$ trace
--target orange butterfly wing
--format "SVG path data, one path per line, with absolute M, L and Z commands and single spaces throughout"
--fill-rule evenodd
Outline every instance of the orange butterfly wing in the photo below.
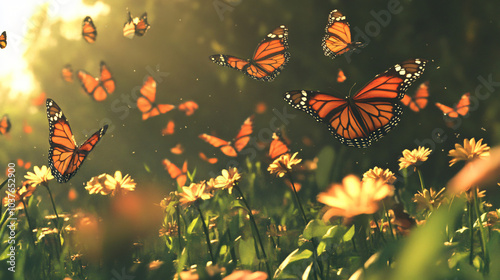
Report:
M 87 16 L 84 20 L 83 22 L 82 29 L 82 35 L 85 40 L 89 43 L 94 43 L 96 39 L 97 33 L 97 31 L 91 17 Z
M 440 103 L 438 103 L 434 104 L 442 111 L 444 115 L 446 115 L 451 118 L 458 118 L 460 114 L 461 115 L 464 116 L 469 112 L 470 106 L 470 93 L 465 93 L 461 98 L 457 105 L 452 108 L 447 106 Z
M 202 152 L 199 152 L 199 157 L 203 160 L 211 164 L 215 164 L 219 161 L 218 160 L 216 157 L 210 158 L 209 158 Z
M 172 179 L 176 180 L 179 186 L 185 186 L 185 184 L 187 180 L 187 161 L 185 161 L 183 165 L 182 170 L 174 164 L 169 161 L 168 159 L 164 159 L 162 163 Z
M 23 129 L 24 133 L 29 134 L 33 132 L 33 130 L 31 126 L 29 125 L 28 124 L 26 120 L 24 120 L 23 125 Z
M 73 71 L 71 67 L 72 66 L 68 64 L 64 66 L 61 72 L 62 72 L 62 78 L 67 82 L 73 83 Z
M 227 156 L 232 157 L 236 157 L 241 150 L 247 145 L 250 139 L 250 135 L 252 134 L 253 130 L 253 120 L 254 116 L 250 116 L 245 120 L 240 129 L 237 135 L 232 142 L 229 142 L 213 136 L 206 134 L 202 134 L 198 137 L 216 148 L 220 148 L 223 153 Z
M 44 104 L 45 104 L 46 94 L 45 92 L 41 92 L 40 94 L 32 99 L 32 105 L 35 106 L 40 106 Z
M 58 105 L 52 99 L 47 99 L 47 117 L 49 121 L 49 163 L 52 173 L 59 183 L 63 183 L 69 181 L 76 173 L 79 168 L 83 163 L 87 155 L 89 154 L 105 133 L 108 127 L 107 125 L 103 127 L 89 138 L 79 147 L 77 145 L 68 122 L 65 116 Z
M 346 18 L 339 10 L 334 10 L 330 12 L 327 25 L 325 29 L 326 34 L 323 39 L 322 45 L 324 52 L 325 56 L 329 56 L 332 58 L 365 46 L 365 45 L 359 42 L 351 42 L 351 34 L 349 24 L 346 20 Z
M 288 147 L 278 134 L 275 132 L 272 137 L 273 140 L 271 141 L 269 149 L 268 156 L 273 160 L 284 154 L 289 152 L 289 148 Z
M 418 112 L 423 109 L 427 106 L 429 94 L 428 89 L 428 87 L 429 81 L 422 83 L 417 90 L 413 98 L 406 94 L 401 101 L 404 105 L 409 107 L 412 111 L 417 112 Z
M 343 82 L 347 79 L 344 73 L 341 69 L 338 70 L 337 81 L 338 83 L 342 83 Z
M 194 114 L 194 113 L 199 107 L 197 103 L 193 101 L 186 101 L 186 102 L 179 104 L 178 109 L 185 112 L 186 116 L 190 116 Z
M 233 56 L 220 54 L 210 56 L 210 59 L 215 63 L 219 65 L 228 67 L 239 70 L 243 72 L 250 77 L 257 80 L 269 82 L 274 80 L 288 62 L 290 58 L 290 54 L 286 51 L 288 48 L 288 29 L 283 25 L 270 32 L 266 37 L 257 47 L 252 58 L 247 60 Z
M 179 143 L 178 144 L 170 149 L 171 153 L 179 155 L 183 153 L 184 151 L 184 150 L 183 146 Z
M 6 31 L 3 31 L 1 35 L 0 36 L 0 48 L 3 49 L 7 46 L 7 38 Z
M 115 82 L 109 69 L 105 62 L 101 61 L 100 64 L 100 82 L 102 86 L 107 94 L 112 94 L 115 90 Z
M 170 120 L 167 124 L 165 128 L 163 129 L 162 130 L 162 135 L 170 135 L 174 134 L 175 130 L 175 125 L 174 121 Z
M 233 141 L 236 151 L 239 152 L 245 148 L 250 140 L 250 137 L 253 132 L 253 122 L 254 116 L 252 115 L 245 120 L 241 127 L 239 132 Z
M 2 135 L 6 134 L 10 131 L 11 127 L 11 124 L 10 119 L 6 113 L 1 119 L 0 122 L 0 135 Z
M 217 137 L 206 134 L 202 134 L 198 137 L 216 148 L 220 148 L 222 152 L 226 155 L 230 157 L 236 157 L 237 155 L 235 148 L 230 145 L 230 142 L 221 139 Z
M 175 108 L 175 105 L 165 104 L 155 104 L 156 88 L 156 82 L 150 75 L 142 87 L 140 91 L 143 96 L 140 96 L 137 100 L 137 107 L 143 114 L 141 119 L 145 120 L 151 117 L 157 116 L 168 112 Z
M 140 18 L 136 24 L 135 25 L 135 35 L 140 36 L 142 36 L 149 30 L 150 26 L 148 23 L 147 18 L 147 13 L 145 12 Z

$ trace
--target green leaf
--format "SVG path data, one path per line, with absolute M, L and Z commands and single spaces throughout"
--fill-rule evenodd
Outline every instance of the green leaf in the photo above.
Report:
M 241 208 L 245 210 L 246 208 L 244 204 L 243 204 L 241 200 L 235 200 L 237 199 L 233 200 L 232 200 L 230 204 L 230 208 L 232 209 L 237 208 Z
M 252 266 L 256 259 L 256 253 L 255 249 L 254 244 L 255 243 L 253 238 L 250 237 L 246 239 L 240 238 L 238 244 L 239 256 L 241 264 L 244 265 Z
M 311 271 L 313 263 L 311 263 L 306 269 L 303 274 L 302 276 L 302 280 L 308 280 L 309 275 Z
M 336 226 L 326 225 L 322 220 L 314 219 L 316 220 L 311 220 L 306 226 L 303 233 L 303 238 L 310 240 L 313 238 L 323 237 L 328 231 L 331 227 L 335 227 Z
M 147 173 L 151 173 L 151 171 L 149 167 L 146 163 L 142 164 L 144 165 L 144 168 Z
M 353 225 L 343 236 L 342 240 L 345 242 L 351 241 L 354 236 L 355 232 L 355 226 Z
M 201 226 L 200 216 L 199 218 L 199 216 L 197 217 L 193 220 L 192 220 L 187 229 L 187 234 L 192 234 L 195 228 Z
M 318 156 L 318 160 L 317 167 L 315 175 L 316 175 L 316 181 L 320 189 L 325 189 L 330 182 L 330 177 L 335 157 L 335 153 L 334 149 L 330 146 L 326 146 L 319 152 Z
M 187 267 L 188 256 L 188 252 L 186 248 L 184 248 L 181 254 L 181 255 L 178 260 L 177 273 L 179 273 L 183 270 L 186 265 Z
M 188 169 L 187 175 L 191 183 L 195 181 L 194 180 L 196 173 L 196 167 L 191 173 Z
M 282 262 L 278 268 L 275 273 L 274 278 L 281 279 L 288 279 L 287 277 L 292 273 L 298 273 L 297 275 L 303 274 L 300 267 L 305 267 L 302 265 L 294 266 L 288 270 L 294 270 L 284 273 L 285 269 L 287 268 L 289 264 L 301 262 L 306 262 L 307 264 L 312 263 L 312 256 L 313 254 L 311 250 L 298 248 L 288 255 L 286 259 Z M 304 268 L 304 272 L 305 270 L 308 268 Z

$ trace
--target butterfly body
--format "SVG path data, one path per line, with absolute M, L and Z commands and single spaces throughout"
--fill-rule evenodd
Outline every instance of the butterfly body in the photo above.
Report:
M 285 93 L 284 98 L 292 107 L 304 111 L 314 117 L 317 121 L 325 123 L 337 140 L 346 145 L 361 148 L 367 147 L 385 135 L 398 124 L 403 111 L 398 102 L 404 95 L 409 86 L 423 73 L 427 60 L 413 59 L 394 66 L 385 72 L 378 75 L 353 96 L 342 98 L 318 91 L 298 90 Z
M 59 183 L 63 183 L 69 181 L 75 174 L 84 161 L 87 156 L 93 149 L 107 130 L 108 126 L 106 125 L 96 132 L 79 147 L 76 142 L 67 119 L 59 106 L 51 99 L 47 99 L 46 103 L 47 109 L 47 116 L 49 123 L 49 163 L 52 173 Z

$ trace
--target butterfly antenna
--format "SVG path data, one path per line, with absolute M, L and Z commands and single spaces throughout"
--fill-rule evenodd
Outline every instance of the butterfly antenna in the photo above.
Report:
M 349 98 L 351 95 L 352 90 L 356 84 L 355 82 L 351 87 L 349 91 Z

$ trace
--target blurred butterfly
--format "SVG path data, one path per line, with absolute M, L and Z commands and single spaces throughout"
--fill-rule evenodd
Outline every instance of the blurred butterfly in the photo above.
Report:
M 0 48 L 3 49 L 7 46 L 7 38 L 6 31 L 2 31 L 4 32 L 0 35 Z
M 157 116 L 168 112 L 175 108 L 175 105 L 165 104 L 159 104 L 155 103 L 156 93 L 156 87 L 157 85 L 155 81 L 150 75 L 143 85 L 140 91 L 142 95 L 137 100 L 137 107 L 143 114 L 141 119 L 145 120 L 151 117 Z
M 76 173 L 83 163 L 88 154 L 92 151 L 101 138 L 105 133 L 109 125 L 106 125 L 97 131 L 80 146 L 77 145 L 69 123 L 61 109 L 52 99 L 47 99 L 46 103 L 47 111 L 47 116 L 49 123 L 49 164 L 52 174 L 60 184 L 69 181 Z
M 399 122 L 403 112 L 402 107 L 398 104 L 411 84 L 423 74 L 427 61 L 422 59 L 411 59 L 392 67 L 385 72 L 377 76 L 354 95 L 344 98 L 336 97 L 328 93 L 323 93 L 316 91 L 297 90 L 285 93 L 284 98 L 292 107 L 304 111 L 314 117 L 317 121 L 326 123 L 332 134 L 342 143 L 346 145 L 360 148 L 369 146 L 393 129 Z
M 347 79 L 344 73 L 341 69 L 338 70 L 337 81 L 338 83 L 342 83 L 343 82 Z
M 181 169 L 167 159 L 164 159 L 162 162 L 165 168 L 168 172 L 171 178 L 177 181 L 179 187 L 185 186 L 185 184 L 187 180 L 187 159 L 184 163 Z
M 199 107 L 197 103 L 193 101 L 187 101 L 178 105 L 178 109 L 185 112 L 186 116 L 190 116 L 194 114 L 194 113 Z
M 336 9 L 330 12 L 327 25 L 325 29 L 326 34 L 323 39 L 322 44 L 325 56 L 330 56 L 328 57 L 334 58 L 339 55 L 353 51 L 359 48 L 365 47 L 366 44 L 359 42 L 352 42 L 351 37 L 351 33 L 350 28 L 345 16 L 339 11 Z
M 218 158 L 214 157 L 212 158 L 208 158 L 203 152 L 199 152 L 199 157 L 203 160 L 211 164 L 216 164 L 218 162 Z
M 64 81 L 72 83 L 73 81 L 73 71 L 71 65 L 68 64 L 64 66 L 62 70 L 62 77 Z
M 451 118 L 457 118 L 460 116 L 458 115 L 465 116 L 469 112 L 470 106 L 470 93 L 465 93 L 461 98 L 458 103 L 452 108 L 449 107 L 440 103 L 436 103 L 435 105 L 443 112 L 443 114 Z
M 288 29 L 283 25 L 281 25 L 266 36 L 266 37 L 257 47 L 251 59 L 242 59 L 234 56 L 221 54 L 211 55 L 210 58 L 213 62 L 219 65 L 228 67 L 239 70 L 256 80 L 269 82 L 273 81 L 283 68 L 289 62 L 290 54 L 286 51 L 288 48 Z
M 183 153 L 184 151 L 184 150 L 183 146 L 179 143 L 178 144 L 170 149 L 170 151 L 171 153 L 179 155 Z
M 249 116 L 244 122 L 238 134 L 233 140 L 229 142 L 213 136 L 207 134 L 203 134 L 199 135 L 199 138 L 205 141 L 216 148 L 220 148 L 221 152 L 230 157 L 236 157 L 241 150 L 246 147 L 250 139 L 250 135 L 252 134 L 253 130 L 253 120 L 254 116 Z
M 4 135 L 8 133 L 9 132 L 11 128 L 11 124 L 10 119 L 6 113 L 0 120 L 0 135 Z
M 132 18 L 131 14 L 128 10 L 128 19 L 123 28 L 123 33 L 124 37 L 131 39 L 136 35 L 139 36 L 143 36 L 147 31 L 150 27 L 147 20 L 147 15 L 146 11 L 139 19 L 138 17 Z
M 262 114 L 266 112 L 268 108 L 267 109 L 267 104 L 265 102 L 261 101 L 262 102 L 257 103 L 255 107 L 255 113 L 260 114 Z
M 45 104 L 46 97 L 46 93 L 45 92 L 41 92 L 40 94 L 32 99 L 32 105 L 35 106 L 40 106 L 44 104 Z
M 422 83 L 417 90 L 414 96 L 412 97 L 407 94 L 406 93 L 402 100 L 401 98 L 401 103 L 408 107 L 415 112 L 418 112 L 423 109 L 427 106 L 429 94 L 428 89 L 429 81 Z
M 285 141 L 280 135 L 275 132 L 274 132 L 272 136 L 272 140 L 270 144 L 268 155 L 273 161 L 282 155 L 285 154 L 289 152 L 289 148 Z
M 31 134 L 33 130 L 31 126 L 29 125 L 28 124 L 26 120 L 24 120 L 23 125 L 23 129 L 24 133 L 29 134 Z
M 86 16 L 84 20 L 82 26 L 82 35 L 85 40 L 89 43 L 94 43 L 96 39 L 97 33 L 96 28 L 90 16 Z
M 173 120 L 170 120 L 167 124 L 165 128 L 163 128 L 161 132 L 162 132 L 162 136 L 166 135 L 170 135 L 174 134 L 175 130 L 175 124 Z
M 79 70 L 77 75 L 81 83 L 82 87 L 87 94 L 93 97 L 94 100 L 98 101 L 102 101 L 106 99 L 108 95 L 113 93 L 115 90 L 115 82 L 109 69 L 107 65 L 102 61 L 100 63 L 100 78 L 97 78 L 91 75 L 87 72 L 83 70 Z
M 29 169 L 31 166 L 31 162 L 26 162 L 21 159 L 18 159 L 17 162 L 17 166 L 25 169 Z

